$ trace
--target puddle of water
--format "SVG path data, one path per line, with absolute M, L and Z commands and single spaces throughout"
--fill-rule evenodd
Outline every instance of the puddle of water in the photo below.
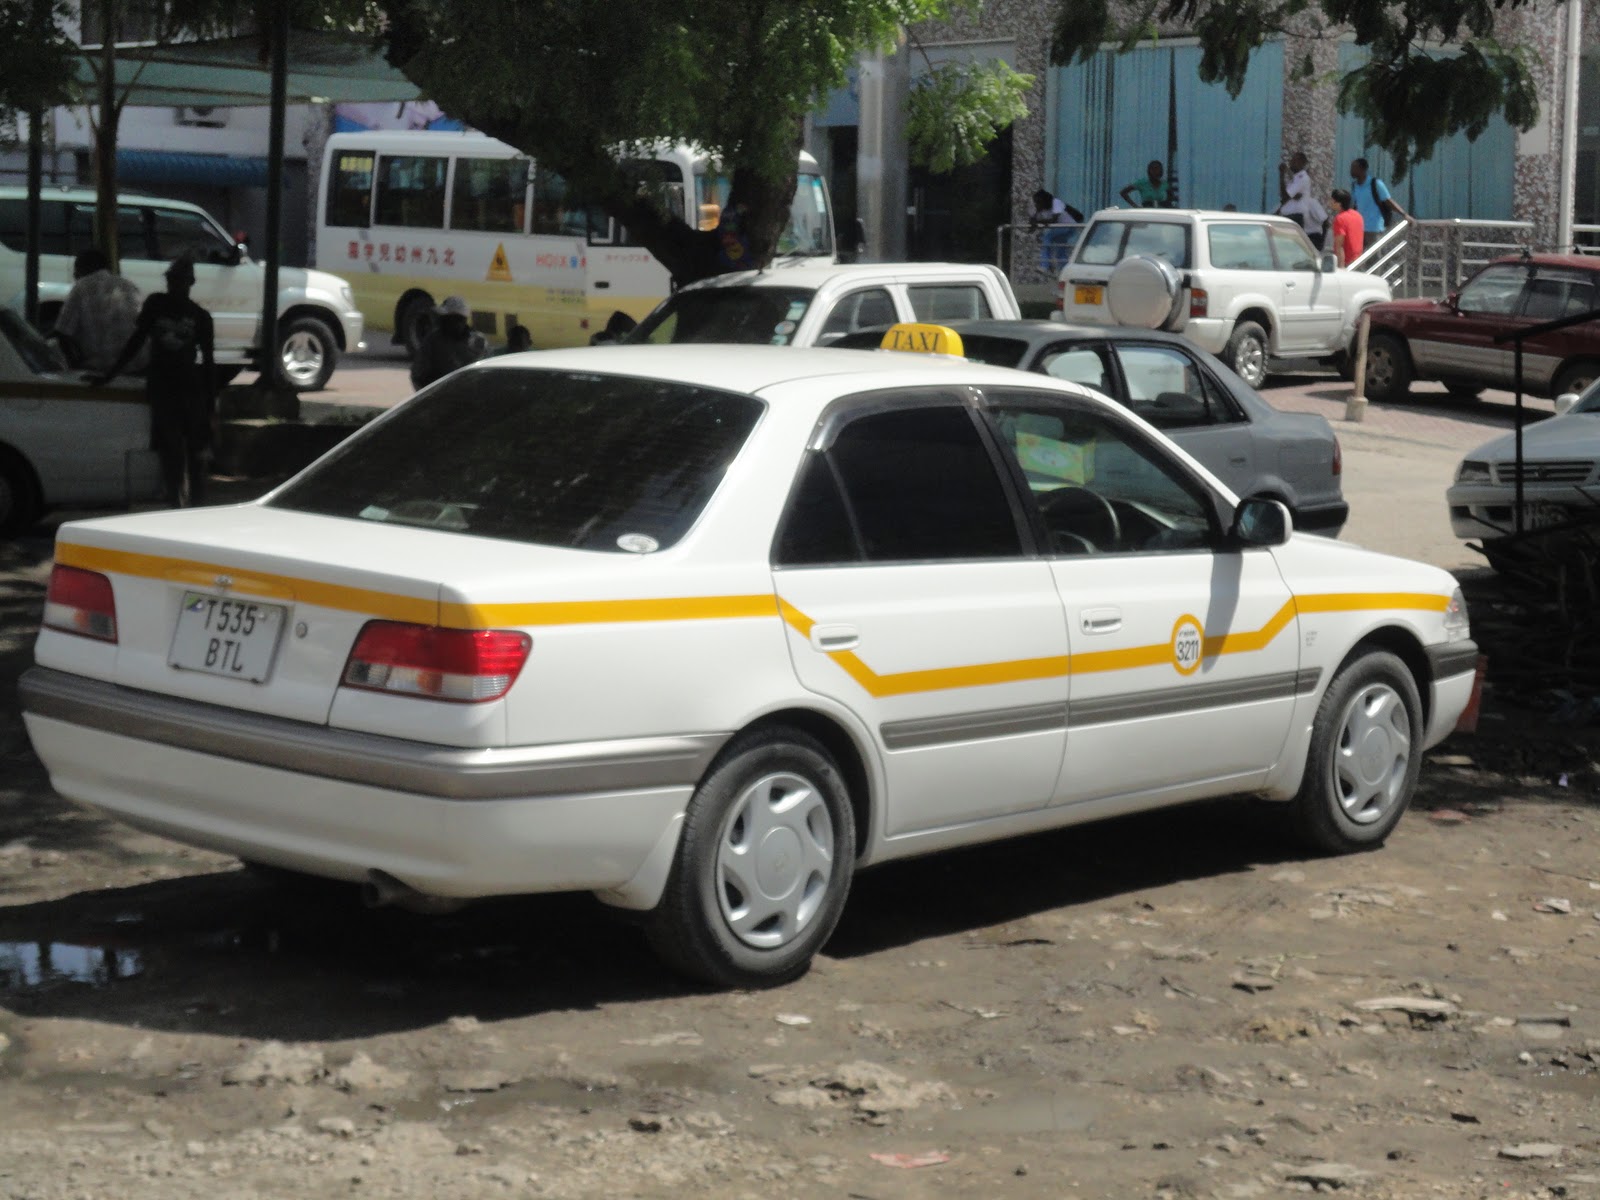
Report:
M 139 951 L 127 948 L 38 941 L 30 942 L 0 941 L 0 991 L 36 990 L 73 983 L 103 986 L 140 976 L 144 970 L 144 959 Z

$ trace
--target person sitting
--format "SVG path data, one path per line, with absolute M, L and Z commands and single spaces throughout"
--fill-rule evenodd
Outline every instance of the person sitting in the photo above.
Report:
M 438 319 L 418 348 L 411 369 L 411 379 L 414 387 L 419 390 L 455 371 L 483 359 L 489 353 L 484 335 L 471 328 L 471 308 L 461 296 L 449 296 L 434 309 Z
M 96 374 L 109 373 L 120 352 L 132 336 L 139 316 L 142 298 L 138 287 L 129 280 L 111 272 L 108 256 L 96 246 L 79 253 L 74 262 L 74 283 L 56 319 L 51 335 L 57 341 L 70 364 Z M 134 368 L 143 368 L 142 353 Z

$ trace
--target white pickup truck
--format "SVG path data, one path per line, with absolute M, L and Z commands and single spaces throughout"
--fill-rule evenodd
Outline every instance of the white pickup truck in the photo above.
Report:
M 1018 319 L 1021 314 L 1009 282 L 997 267 L 984 264 L 918 263 L 887 263 L 780 267 L 722 275 L 688 285 L 667 298 L 623 339 L 630 343 L 722 343 L 826 346 L 847 335 L 907 322 L 938 322 L 961 319 Z

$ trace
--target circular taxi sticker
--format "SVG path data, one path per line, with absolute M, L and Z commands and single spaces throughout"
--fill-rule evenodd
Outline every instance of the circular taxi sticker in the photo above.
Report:
M 1188 614 L 1180 617 L 1174 625 L 1171 644 L 1174 666 L 1180 674 L 1189 675 L 1195 672 L 1201 664 L 1203 643 L 1203 629 L 1198 619 Z

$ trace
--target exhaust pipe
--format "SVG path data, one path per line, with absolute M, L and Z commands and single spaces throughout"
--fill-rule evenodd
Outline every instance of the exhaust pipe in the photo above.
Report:
M 455 912 L 465 906 L 466 901 L 458 898 L 434 896 L 421 892 L 383 871 L 374 869 L 369 871 L 366 879 L 361 886 L 361 899 L 365 907 L 373 909 L 392 906 L 421 915 L 442 915 Z

